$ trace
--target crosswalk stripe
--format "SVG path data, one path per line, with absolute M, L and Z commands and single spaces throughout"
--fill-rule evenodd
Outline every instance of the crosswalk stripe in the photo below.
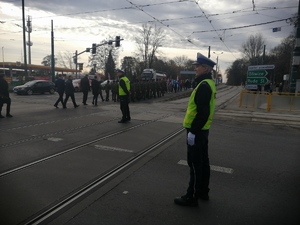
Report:
M 231 174 L 235 171 L 231 168 L 222 167 L 220 166 L 210 165 L 211 170 L 214 171 L 225 173 Z M 177 163 L 180 165 L 182 165 L 187 166 L 188 164 L 186 160 L 181 160 Z

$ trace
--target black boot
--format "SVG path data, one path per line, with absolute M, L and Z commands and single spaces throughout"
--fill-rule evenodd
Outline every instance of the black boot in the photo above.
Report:
M 6 117 L 9 118 L 13 117 L 9 112 L 8 114 L 7 112 Z
M 188 195 L 185 195 L 181 197 L 177 197 L 174 199 L 174 203 L 182 206 L 194 206 L 192 207 L 198 206 L 198 202 L 197 198 L 186 196 Z

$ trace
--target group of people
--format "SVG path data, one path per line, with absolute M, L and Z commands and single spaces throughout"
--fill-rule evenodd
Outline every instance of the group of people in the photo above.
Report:
M 123 123 L 127 122 L 131 120 L 129 108 L 130 84 L 129 79 L 125 76 L 125 72 L 119 69 L 116 71 L 119 78 L 118 91 L 118 96 L 120 103 L 120 108 L 122 113 L 122 117 L 119 123 Z M 59 96 L 57 100 L 54 105 L 57 109 L 60 102 L 65 110 L 67 107 L 67 103 L 69 98 L 71 98 L 74 108 L 80 107 L 76 102 L 74 92 L 75 94 L 75 89 L 72 82 L 73 78 L 71 74 L 65 82 L 64 80 L 61 74 L 60 74 L 55 82 L 56 90 L 58 92 Z M 102 88 L 101 83 L 97 79 L 97 75 L 92 79 L 91 84 L 87 75 L 80 80 L 80 89 L 83 94 L 83 102 L 82 100 L 83 105 L 88 105 L 87 100 L 89 91 L 92 90 L 93 97 L 92 104 L 97 107 L 98 104 L 98 96 L 100 95 L 103 102 L 104 100 L 102 93 Z M 108 93 L 106 99 L 108 102 Z M 65 99 L 63 99 L 64 93 L 65 95 Z
M 73 78 L 72 75 L 69 75 L 67 80 L 65 81 L 62 76 L 61 74 L 60 74 L 55 82 L 56 90 L 59 95 L 59 97 L 56 102 L 55 101 L 54 107 L 58 108 L 58 104 L 61 103 L 64 109 L 67 108 L 66 105 L 68 101 L 68 100 L 71 96 L 71 98 L 74 108 L 80 107 L 79 106 L 76 102 L 74 92 L 75 94 L 75 89 L 72 82 Z M 65 95 L 65 99 L 63 99 L 64 93 Z

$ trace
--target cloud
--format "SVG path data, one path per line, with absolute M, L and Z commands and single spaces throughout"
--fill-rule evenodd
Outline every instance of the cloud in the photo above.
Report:
M 31 34 L 34 43 L 33 52 L 38 45 L 44 49 L 45 54 L 41 58 L 48 54 L 50 36 L 50 20 L 54 21 L 56 44 L 62 50 L 73 52 L 88 47 L 93 43 L 119 35 L 126 40 L 126 46 L 122 44 L 122 54 L 131 54 L 134 46 L 134 38 L 143 23 L 154 23 L 164 29 L 167 38 L 162 49 L 168 50 L 164 55 L 172 57 L 188 54 L 191 59 L 197 51 L 206 52 L 209 45 L 213 51 L 224 52 L 220 58 L 221 68 L 225 70 L 229 63 L 240 57 L 239 50 L 242 44 L 250 34 L 261 33 L 266 40 L 268 50 L 279 44 L 281 40 L 289 35 L 294 28 L 285 19 L 293 16 L 297 12 L 298 0 L 255 0 L 253 5 L 250 0 L 156 0 L 112 0 L 108 1 L 90 0 L 81 1 L 75 0 L 54 0 L 46 2 L 38 0 L 25 1 L 26 15 L 31 15 L 33 30 Z M 21 1 L 1 1 L 0 10 L 0 19 L 6 23 L 0 23 L 0 42 L 7 48 L 17 47 L 19 52 L 22 45 L 13 43 L 12 38 L 19 42 L 22 38 L 22 29 L 16 25 L 22 26 Z M 281 32 L 272 33 L 273 27 L 282 27 Z M 13 53 L 10 57 L 7 49 L 7 58 L 13 58 Z

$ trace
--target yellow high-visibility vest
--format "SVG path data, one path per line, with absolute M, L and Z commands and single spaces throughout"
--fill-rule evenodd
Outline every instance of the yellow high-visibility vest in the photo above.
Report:
M 125 83 L 127 90 L 130 91 L 130 82 L 128 78 L 124 76 L 125 77 L 121 77 L 120 80 L 123 80 Z M 119 96 L 123 96 L 127 95 L 123 89 L 120 85 L 119 83 Z
M 191 128 L 192 123 L 196 116 L 197 112 L 197 105 L 196 105 L 194 100 L 197 90 L 199 86 L 202 82 L 207 82 L 209 85 L 212 91 L 212 93 L 210 101 L 210 114 L 206 123 L 202 129 L 203 130 L 207 130 L 209 129 L 212 122 L 212 120 L 214 112 L 216 97 L 216 89 L 214 81 L 210 79 L 203 79 L 205 80 L 201 81 L 193 91 L 190 97 L 188 104 L 188 106 L 185 117 L 183 122 L 183 126 L 186 128 Z

